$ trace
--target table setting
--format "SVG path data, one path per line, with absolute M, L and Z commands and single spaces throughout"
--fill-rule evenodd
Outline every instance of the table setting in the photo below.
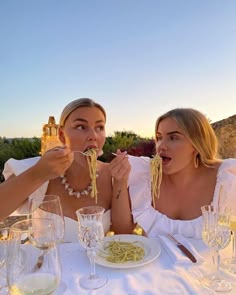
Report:
M 196 249 L 194 253 L 200 251 L 202 260 L 196 263 L 193 263 L 181 253 L 177 247 L 173 244 L 172 250 L 174 255 L 180 259 L 173 262 L 173 255 L 170 257 L 170 247 L 166 252 L 165 247 L 161 241 L 156 239 L 161 246 L 160 255 L 153 260 L 143 265 L 139 265 L 128 267 L 111 267 L 106 265 L 96 264 L 96 272 L 107 276 L 107 283 L 99 289 L 95 290 L 85 290 L 80 286 L 79 279 L 85 274 L 89 273 L 90 269 L 86 252 L 82 251 L 80 245 L 76 243 L 61 244 L 62 276 L 67 285 L 66 295 L 79 293 L 80 294 L 128 294 L 132 295 L 137 294 L 187 294 L 218 294 L 200 285 L 200 280 L 208 271 L 212 263 L 211 258 L 211 250 L 200 240 L 187 239 L 188 243 L 186 247 L 190 244 Z M 232 291 L 226 294 L 233 294 L 236 289 L 235 279 L 235 275 L 225 272 L 224 276 L 232 281 Z M 222 254 L 222 258 L 230 255 L 231 249 L 230 244 Z
M 10 241 L 14 236 L 14 227 L 26 221 L 29 227 L 24 229 L 28 234 L 27 239 L 23 236 L 27 243 L 20 243 L 21 248 L 30 247 L 35 248 L 25 253 L 24 259 L 10 259 L 8 254 L 7 272 L 6 276 L 10 293 L 6 293 L 6 286 L 2 289 L 5 293 L 0 294 L 65 295 L 85 294 L 92 295 L 106 295 L 110 294 L 129 295 L 141 295 L 204 294 L 236 294 L 236 286 L 235 273 L 230 266 L 234 264 L 235 246 L 231 237 L 230 215 L 228 221 L 216 212 L 212 207 L 208 206 L 209 211 L 214 213 L 216 224 L 209 222 L 209 216 L 203 220 L 203 239 L 194 239 L 185 237 L 180 234 L 169 235 L 164 233 L 152 238 L 139 235 L 115 235 L 105 236 L 101 222 L 104 211 L 102 207 L 95 206 L 85 207 L 77 210 L 78 223 L 77 242 L 69 242 L 63 239 L 63 225 L 61 213 L 56 213 L 59 217 L 55 219 L 55 211 L 50 218 L 49 209 L 38 205 L 34 208 L 33 203 L 31 213 L 26 220 L 22 220 L 10 226 Z M 47 291 L 41 288 L 37 289 L 37 284 L 30 284 L 27 293 L 20 282 L 30 275 L 36 276 L 40 273 L 52 274 L 56 284 L 50 284 Z M 136 256 L 129 261 L 126 256 L 119 256 L 117 260 L 113 261 L 110 256 L 115 254 L 109 250 L 112 244 L 123 246 L 141 248 L 141 258 Z M 227 283 L 222 285 L 226 290 L 220 291 L 205 283 L 217 267 L 220 278 Z M 221 262 L 214 264 L 212 258 L 213 250 L 220 251 Z M 30 262 L 31 267 L 24 267 L 26 271 L 22 276 L 19 271 L 13 273 L 12 269 L 21 269 L 26 260 Z M 10 246 L 8 251 L 11 257 L 16 257 L 16 248 Z M 39 263 L 39 258 L 43 253 L 43 260 Z M 42 265 L 48 260 L 47 268 Z M 17 294 L 13 289 L 18 286 Z M 43 216 L 39 207 L 43 208 Z M 223 226 L 223 231 L 217 227 Z M 31 253 L 29 260 L 25 259 Z M 204 208 L 203 215 L 208 208 Z M 207 229 L 210 224 L 214 226 Z M 220 242 L 216 242 L 220 236 Z M 35 269 L 38 263 L 39 267 Z M 47 220 L 46 224 L 43 220 Z
M 78 292 L 81 294 L 127 294 L 131 295 L 144 294 L 150 295 L 159 294 L 218 294 L 218 291 L 213 290 L 202 283 L 202 279 L 209 274 L 212 264 L 212 248 L 202 240 L 198 240 L 184 237 L 178 234 L 174 235 L 175 241 L 163 233 L 156 238 L 150 238 L 134 235 L 116 235 L 108 237 L 104 237 L 98 244 L 103 245 L 98 248 L 95 260 L 96 268 L 96 273 L 107 278 L 107 280 L 102 287 L 95 289 L 89 288 L 86 290 L 80 283 L 80 278 L 90 271 L 86 251 L 81 250 L 81 246 L 77 243 L 65 244 L 61 244 L 62 274 L 63 279 L 67 282 L 68 287 L 65 292 L 65 295 L 74 294 Z M 99 257 L 99 250 L 111 240 L 133 243 L 141 242 L 145 251 L 145 255 L 140 261 L 118 262 L 114 263 L 106 261 L 104 257 Z M 234 274 L 227 272 L 221 271 L 225 280 L 231 281 L 231 290 L 226 290 L 225 294 L 234 294 L 236 287 Z M 221 252 L 222 257 L 229 257 L 231 252 L 232 245 L 226 243 Z M 189 256 L 189 252 L 195 258 L 194 262 Z

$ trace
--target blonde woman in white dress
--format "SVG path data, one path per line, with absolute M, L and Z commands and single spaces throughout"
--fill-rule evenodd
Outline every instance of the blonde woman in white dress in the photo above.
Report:
M 27 206 L 28 198 L 42 198 L 46 194 L 54 194 L 59 196 L 66 223 L 66 229 L 65 234 L 67 240 L 77 240 L 76 228 L 77 220 L 75 212 L 78 208 L 95 204 L 105 208 L 104 221 L 104 228 L 105 232 L 109 231 L 112 223 L 112 230 L 118 233 L 127 229 L 126 225 L 131 223 L 131 215 L 121 219 L 118 211 L 115 210 L 111 216 L 111 209 L 113 201 L 117 209 L 122 210 L 123 203 L 123 198 L 128 199 L 127 184 L 127 180 L 130 169 L 130 165 L 126 154 L 117 151 L 118 155 L 110 164 L 96 160 L 97 174 L 96 182 L 97 190 L 97 203 L 95 198 L 91 196 L 91 179 L 87 159 L 83 153 L 91 149 L 95 149 L 98 157 L 101 153 L 106 137 L 105 129 L 106 119 L 106 113 L 103 107 L 91 99 L 85 98 L 81 98 L 73 101 L 66 106 L 62 112 L 59 124 L 59 138 L 64 148 L 55 148 L 46 152 L 42 157 L 38 157 L 21 160 L 9 159 L 5 165 L 4 174 L 6 181 L 0 185 L 0 220 L 2 220 L 16 210 L 21 213 L 27 213 Z
M 160 192 L 156 192 L 157 197 L 153 198 L 150 168 L 150 158 L 144 157 L 129 157 L 131 168 L 131 172 L 129 178 L 129 191 L 131 202 L 134 223 L 138 223 L 144 230 L 148 236 L 156 236 L 161 233 L 166 232 L 174 234 L 180 234 L 184 236 L 200 239 L 202 227 L 201 206 L 211 204 L 218 204 L 221 189 L 221 198 L 220 203 L 231 207 L 236 206 L 236 159 L 228 159 L 222 160 L 217 157 L 217 140 L 214 132 L 207 118 L 199 111 L 193 109 L 183 108 L 171 110 L 157 119 L 155 129 L 156 151 L 162 160 L 162 180 L 160 186 Z M 130 207 L 128 199 L 126 208 Z

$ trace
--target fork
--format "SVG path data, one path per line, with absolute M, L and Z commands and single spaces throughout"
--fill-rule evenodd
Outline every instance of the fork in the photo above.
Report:
M 77 153 L 80 153 L 86 156 L 86 154 L 85 153 L 81 151 L 75 151 L 77 150 L 71 152 Z
M 80 153 L 84 155 L 84 156 L 88 156 L 86 153 L 78 150 L 74 150 L 76 151 L 71 151 L 75 153 Z M 99 149 L 94 149 L 97 150 Z

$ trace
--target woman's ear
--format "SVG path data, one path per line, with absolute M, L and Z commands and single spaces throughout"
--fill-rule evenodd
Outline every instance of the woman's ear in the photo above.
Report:
M 198 168 L 199 167 L 200 157 L 199 153 L 195 150 L 193 154 L 194 155 L 193 158 L 193 163 L 195 168 Z
M 59 127 L 58 136 L 61 142 L 61 143 L 65 145 L 66 143 L 66 142 L 65 138 L 64 133 L 61 127 Z
M 193 156 L 194 158 L 198 156 L 199 153 L 198 152 L 194 147 Z

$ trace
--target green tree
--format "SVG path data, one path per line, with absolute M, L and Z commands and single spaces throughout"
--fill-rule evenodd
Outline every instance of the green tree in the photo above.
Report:
M 119 149 L 123 151 L 127 151 L 129 155 L 142 156 L 147 156 L 151 157 L 154 153 L 155 144 L 153 140 L 147 138 L 143 138 L 131 131 L 115 131 L 113 136 L 107 137 L 103 149 L 103 154 L 99 159 L 105 162 L 110 162 L 113 157 L 112 153 Z M 4 137 L 0 137 L 0 181 L 4 181 L 2 173 L 6 161 L 11 158 L 18 159 L 30 158 L 31 157 L 38 156 L 40 153 L 41 142 L 40 138 L 20 138 L 8 139 Z
M 138 135 L 131 131 L 115 131 L 113 136 L 106 137 L 106 141 L 103 148 L 103 155 L 99 158 L 103 161 L 106 162 L 110 162 L 110 160 L 114 157 L 111 153 L 116 152 L 117 149 L 123 150 L 121 151 L 128 150 L 129 147 L 134 146 L 139 142 L 140 138 Z
M 4 166 L 5 162 L 9 159 L 11 158 L 18 159 L 22 159 L 37 156 L 39 155 L 41 143 L 40 139 L 35 137 L 31 139 L 32 138 L 20 138 L 8 139 L 0 137 L 0 181 L 4 180 L 2 173 Z

